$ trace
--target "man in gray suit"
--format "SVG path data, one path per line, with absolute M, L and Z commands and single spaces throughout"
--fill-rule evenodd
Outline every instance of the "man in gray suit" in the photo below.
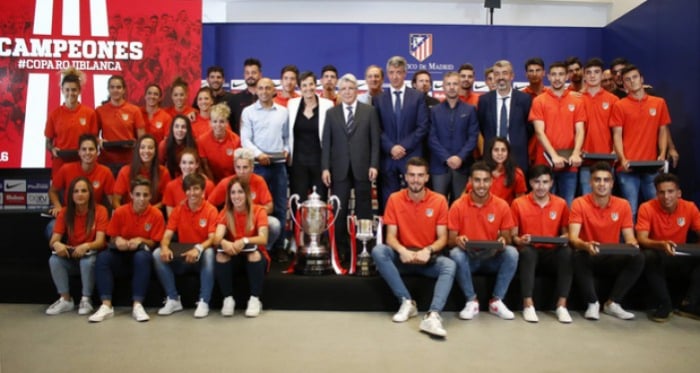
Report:
M 355 215 L 360 219 L 372 219 L 371 200 L 371 183 L 377 178 L 379 166 L 380 136 L 379 118 L 374 107 L 357 101 L 357 79 L 351 74 L 345 74 L 339 81 L 339 95 L 343 103 L 328 110 L 324 125 L 322 145 L 322 180 L 340 200 L 341 207 L 336 226 L 336 242 L 342 257 L 349 253 L 347 225 L 348 204 L 351 188 L 355 187 Z

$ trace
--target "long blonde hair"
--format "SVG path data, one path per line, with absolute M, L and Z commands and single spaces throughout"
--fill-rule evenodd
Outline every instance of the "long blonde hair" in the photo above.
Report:
M 253 205 L 250 191 L 250 187 L 248 183 L 241 180 L 237 177 L 233 177 L 227 186 L 227 190 L 225 207 L 227 220 L 227 227 L 235 238 L 236 232 L 236 228 L 234 214 L 235 213 L 233 204 L 231 200 L 231 189 L 236 184 L 240 185 L 244 192 L 246 197 L 246 225 L 244 231 L 244 235 L 249 233 L 254 229 L 253 218 Z

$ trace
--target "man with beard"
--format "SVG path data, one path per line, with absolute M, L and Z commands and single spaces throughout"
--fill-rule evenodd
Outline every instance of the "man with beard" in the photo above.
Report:
M 257 100 L 257 95 L 256 86 L 262 75 L 261 68 L 261 62 L 257 59 L 253 58 L 249 58 L 244 61 L 244 78 L 247 88 L 244 90 L 233 96 L 232 104 L 230 104 L 231 112 L 231 116 L 229 123 L 235 133 L 240 135 L 240 120 L 243 109 L 252 104 Z
M 224 69 L 220 66 L 210 66 L 207 70 L 207 84 L 212 90 L 213 94 L 214 104 L 225 102 L 229 107 L 233 107 L 234 99 L 234 95 L 228 91 L 224 89 L 224 85 L 225 81 L 224 76 Z M 233 127 L 233 112 L 228 116 L 229 122 Z M 192 106 L 196 109 L 200 110 L 195 99 Z M 235 130 L 237 133 L 237 128 Z
M 439 100 L 434 98 L 429 94 L 432 89 L 432 78 L 430 73 L 426 70 L 420 70 L 415 72 L 412 79 L 412 87 L 420 92 L 424 92 L 426 104 L 429 109 L 441 102 Z
M 567 70 L 567 79 L 570 83 L 567 89 L 571 91 L 578 92 L 582 91 L 583 85 L 583 67 L 581 61 L 576 57 L 568 57 L 565 62 Z
M 322 68 L 321 77 L 321 82 L 323 90 L 321 97 L 331 100 L 336 105 L 341 102 L 336 92 L 336 87 L 338 79 L 338 72 L 336 67 L 332 65 L 326 65 Z
M 460 85 L 459 98 L 464 102 L 472 105 L 476 107 L 478 105 L 479 95 L 473 91 L 473 86 L 475 79 L 474 66 L 468 63 L 463 63 L 458 70 L 460 78 Z

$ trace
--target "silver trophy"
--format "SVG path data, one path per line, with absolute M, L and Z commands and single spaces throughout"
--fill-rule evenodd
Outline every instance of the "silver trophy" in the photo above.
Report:
M 355 238 L 361 241 L 363 245 L 362 251 L 357 258 L 357 268 L 355 273 L 357 276 L 366 277 L 374 275 L 376 273 L 376 269 L 367 248 L 367 243 L 371 240 L 375 238 L 375 222 L 377 223 L 376 228 L 378 232 L 381 230 L 381 221 L 378 217 L 374 219 L 359 219 L 355 216 L 348 216 L 348 222 L 352 221 L 354 223 L 355 233 Z
M 340 202 L 338 197 L 334 195 L 330 197 L 328 203 L 324 202 L 316 191 L 315 185 L 307 200 L 300 204 L 299 202 L 300 196 L 297 194 L 292 195 L 289 200 L 289 207 L 291 211 L 299 210 L 301 222 L 296 220 L 295 214 L 292 214 L 292 218 L 295 224 L 301 227 L 303 233 L 309 237 L 309 242 L 305 242 L 303 234 L 301 248 L 297 250 L 297 262 L 295 272 L 307 275 L 319 275 L 328 274 L 333 271 L 331 264 L 329 250 L 319 242 L 320 236 L 334 224 L 340 210 Z M 329 210 L 333 212 L 333 220 L 329 221 Z M 334 201 L 336 209 L 332 210 Z

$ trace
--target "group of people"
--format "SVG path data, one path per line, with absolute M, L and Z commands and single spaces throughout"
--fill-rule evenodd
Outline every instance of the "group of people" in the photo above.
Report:
M 152 260 L 169 298 L 159 313 L 168 314 L 182 309 L 171 271 L 200 270 L 202 287 L 195 317 L 206 316 L 215 274 L 225 296 L 222 314 L 233 314 L 231 287 L 232 258 L 244 258 L 252 287 L 246 315 L 258 315 L 265 268 L 272 254 L 278 261 L 286 261 L 287 193 L 306 196 L 314 186 L 325 199 L 329 192 L 338 196 L 342 207 L 338 218 L 342 223 L 351 209 L 359 219 L 372 219 L 372 183 L 379 189 L 379 210 L 388 226 L 386 246 L 375 248 L 373 257 L 403 306 L 394 321 L 404 320 L 416 312 L 405 291 L 397 286 L 389 261 L 407 264 L 438 263 L 441 267 L 424 273 L 457 278 L 469 302 L 460 316 L 470 318 L 479 311 L 469 280 L 469 269 L 505 267 L 512 273 L 499 275 L 491 310 L 508 319 L 513 315 L 501 301 L 517 266 L 518 250 L 508 245 L 527 238 L 510 232 L 516 225 L 507 211 L 529 190 L 524 176 L 549 164 L 552 191 L 565 201 L 559 216 L 565 226 L 579 184 L 582 195 L 592 193 L 592 155 L 617 155 L 617 180 L 631 207 L 631 220 L 636 216 L 640 192 L 644 201 L 654 197 L 654 171 L 631 168 L 630 161 L 678 159 L 667 129 L 670 120 L 664 99 L 649 95 L 638 67 L 618 59 L 611 65 L 625 98 L 619 99 L 603 87 L 603 62 L 594 58 L 583 65 L 577 58 L 549 65 L 550 88 L 544 88 L 544 62 L 538 58 L 527 60 L 525 67 L 530 85 L 521 91 L 512 88 L 514 73 L 511 63 L 500 59 L 491 69 L 494 91 L 479 95 L 473 91 L 474 69 L 469 63 L 443 75 L 444 102 L 427 95 L 432 83 L 429 71 L 419 71 L 413 76 L 417 90 L 406 86 L 407 61 L 398 55 L 386 61 L 389 88 L 383 89 L 385 70 L 373 64 L 364 73 L 369 92 L 359 96 L 357 78 L 350 73 L 340 76 L 333 65 L 323 66 L 320 78 L 293 65 L 282 67 L 279 93 L 271 79 L 262 76 L 262 63 L 253 57 L 244 61 L 245 90 L 234 95 L 224 89 L 224 69 L 215 65 L 207 70 L 208 86 L 201 88 L 190 106 L 187 82 L 176 78 L 171 87 L 173 107 L 160 108 L 163 90 L 156 84 L 147 85 L 143 109 L 127 102 L 125 78 L 115 75 L 108 80 L 109 99 L 95 110 L 80 104 L 81 72 L 69 69 L 61 82 L 65 102 L 48 117 L 45 144 L 53 159 L 50 199 L 56 222 L 51 226 L 52 270 L 61 297 L 47 312 L 56 314 L 74 307 L 67 290 L 67 272 L 80 261 L 82 267 L 95 266 L 97 289 L 104 303 L 90 319 L 97 322 L 111 315 L 112 274 L 133 271 L 134 318 L 149 319 L 141 305 Z M 486 227 L 498 221 L 497 237 L 506 245 L 498 255 L 478 254 L 478 266 L 464 250 L 478 220 Z M 425 329 L 444 335 L 438 319 L 445 298 L 434 300 Z M 425 202 L 426 226 L 411 220 L 411 229 L 395 229 L 399 222 Z M 449 232 L 443 226 L 429 242 L 428 222 L 446 215 L 450 203 Z M 350 248 L 346 224 L 338 224 L 336 239 L 342 259 Z M 86 278 L 79 313 L 91 313 L 88 295 L 94 281 Z M 564 278 L 558 312 L 559 320 L 570 320 L 565 304 L 568 287 Z M 114 212 L 99 231 L 97 207 L 102 204 Z M 470 208 L 492 200 L 496 201 L 494 213 L 470 212 Z M 456 247 L 449 256 L 429 255 L 442 249 L 449 242 Z M 440 278 L 440 295 L 451 287 L 451 279 Z M 172 248 L 175 237 L 187 250 L 176 255 Z M 524 303 L 530 320 L 536 319 L 531 299 Z M 617 297 L 606 308 L 624 314 Z M 571 240 L 572 246 L 582 251 L 588 241 Z M 73 237 L 75 224 L 83 224 L 80 238 Z M 88 197 L 77 198 L 83 185 L 87 184 Z M 423 189 L 430 179 L 434 193 Z M 566 262 L 566 254 L 556 255 L 557 261 Z M 322 94 L 316 91 L 320 79 Z

